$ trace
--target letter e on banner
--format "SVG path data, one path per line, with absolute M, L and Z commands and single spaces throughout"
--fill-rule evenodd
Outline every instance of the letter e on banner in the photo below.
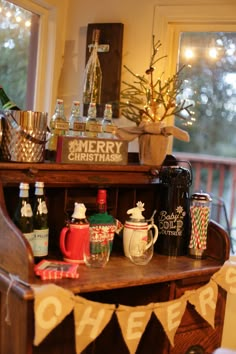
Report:
M 181 306 L 181 302 L 177 302 L 176 300 L 176 302 L 167 307 L 167 321 L 168 331 L 171 331 L 179 326 L 181 318 L 182 318 L 180 311 Z
M 143 321 L 139 321 L 136 319 L 141 319 L 145 317 L 145 312 L 140 312 L 134 312 L 130 313 L 128 318 L 127 333 L 127 339 L 129 340 L 141 338 L 143 331 Z M 135 331 L 134 329 L 136 328 L 137 330 Z M 146 326 L 146 323 L 145 324 Z

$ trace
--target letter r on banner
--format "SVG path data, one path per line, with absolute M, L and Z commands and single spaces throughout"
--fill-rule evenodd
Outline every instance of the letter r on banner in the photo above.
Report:
M 213 311 L 216 307 L 216 304 L 214 300 L 214 290 L 211 286 L 207 287 L 199 293 L 199 300 L 200 304 L 201 312 L 204 316 L 207 314 L 207 305 L 211 307 Z

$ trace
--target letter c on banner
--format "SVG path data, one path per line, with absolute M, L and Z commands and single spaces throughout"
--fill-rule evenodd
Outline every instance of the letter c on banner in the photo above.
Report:
M 35 313 L 36 317 L 37 323 L 41 328 L 45 329 L 49 329 L 54 327 L 57 323 L 58 316 L 62 313 L 62 305 L 58 298 L 54 296 L 48 296 L 41 301 L 37 308 Z M 55 315 L 51 317 L 51 318 L 47 320 L 44 318 L 44 314 L 46 311 L 48 306 L 53 306 L 55 309 Z

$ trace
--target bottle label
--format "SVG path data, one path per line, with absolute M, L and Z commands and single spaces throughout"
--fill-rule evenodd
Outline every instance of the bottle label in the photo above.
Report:
M 33 214 L 32 209 L 30 204 L 25 201 L 23 201 L 21 211 L 21 217 L 32 217 Z
M 186 215 L 186 213 L 182 206 L 178 206 L 175 213 L 173 212 L 169 215 L 168 212 L 164 210 L 161 211 L 159 215 L 158 224 L 159 233 L 163 235 L 170 236 L 175 236 L 179 237 L 182 236 L 183 232 L 184 224 L 184 219 Z
M 38 208 L 37 208 L 40 215 L 44 214 L 48 214 L 48 211 L 46 203 L 43 199 L 42 201 L 39 197 L 39 201 Z
M 103 127 L 103 131 L 108 133 L 112 133 L 115 134 L 115 133 L 117 129 L 118 128 L 114 125 L 106 125 Z
M 93 132 L 102 132 L 102 125 L 98 123 L 91 123 L 87 124 L 87 127 L 86 127 L 88 131 Z
M 35 240 L 34 236 L 34 232 L 29 232 L 31 233 L 23 233 L 23 234 L 30 244 L 33 251 L 34 254 L 34 238 Z
M 67 130 L 65 131 L 69 130 L 69 122 L 64 122 L 56 121 L 55 124 L 55 129 L 58 130 Z
M 44 257 L 48 255 L 48 245 L 49 229 L 45 229 L 41 230 L 35 229 L 34 232 L 34 247 L 33 249 L 35 258 L 36 257 Z
M 85 131 L 86 124 L 81 122 L 74 122 L 73 126 L 73 130 L 76 131 Z

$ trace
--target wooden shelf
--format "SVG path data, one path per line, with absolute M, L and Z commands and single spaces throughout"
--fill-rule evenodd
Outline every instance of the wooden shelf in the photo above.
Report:
M 158 168 L 154 166 L 143 166 L 133 163 L 126 166 L 49 164 L 0 163 L 0 255 L 1 265 L 0 276 L 1 310 L 3 314 L 6 301 L 10 301 L 11 310 L 14 315 L 14 324 L 9 327 L 1 316 L 0 353 L 29 354 L 75 354 L 74 341 L 73 315 L 68 316 L 38 348 L 33 346 L 34 313 L 33 308 L 34 296 L 32 285 L 43 285 L 52 281 L 41 281 L 33 272 L 34 262 L 31 248 L 25 238 L 11 220 L 18 196 L 18 186 L 21 181 L 29 182 L 32 188 L 36 180 L 44 180 L 49 213 L 50 244 L 49 244 L 50 256 L 62 259 L 59 248 L 59 232 L 64 225 L 66 214 L 70 212 L 75 201 L 84 202 L 89 214 L 95 204 L 98 187 L 106 187 L 108 191 L 108 207 L 111 214 L 122 222 L 126 220 L 126 211 L 141 199 L 145 204 L 145 218 L 150 217 L 154 209 L 158 208 Z M 207 283 L 213 274 L 218 271 L 229 255 L 229 239 L 225 229 L 211 220 L 208 230 L 206 259 L 195 260 L 187 256 L 172 258 L 160 254 L 156 251 L 150 263 L 145 266 L 137 266 L 124 256 L 122 246 L 122 236 L 116 235 L 114 240 L 113 249 L 109 262 L 103 269 L 91 269 L 83 265 L 79 266 L 80 279 L 63 279 L 52 282 L 93 301 L 134 306 L 160 301 L 168 301 L 178 298 L 185 290 L 195 289 Z M 137 354 L 174 354 L 185 353 L 189 347 L 203 341 L 206 352 L 211 352 L 221 345 L 226 293 L 221 289 L 219 293 L 216 314 L 216 328 L 212 329 L 206 322 L 200 319 L 189 305 L 176 337 L 176 344 L 174 348 L 171 347 L 159 323 L 151 321 L 151 336 L 142 340 Z M 82 354 L 92 354 L 109 353 L 118 354 L 127 352 L 122 339 L 117 322 L 113 318 L 111 323 L 96 341 L 96 345 L 88 347 Z M 16 281 L 12 284 L 11 274 L 19 276 L 20 282 Z M 208 341 L 204 343 L 203 332 L 207 334 Z M 114 339 L 117 344 L 114 349 Z M 17 341 L 11 340 L 18 337 Z

